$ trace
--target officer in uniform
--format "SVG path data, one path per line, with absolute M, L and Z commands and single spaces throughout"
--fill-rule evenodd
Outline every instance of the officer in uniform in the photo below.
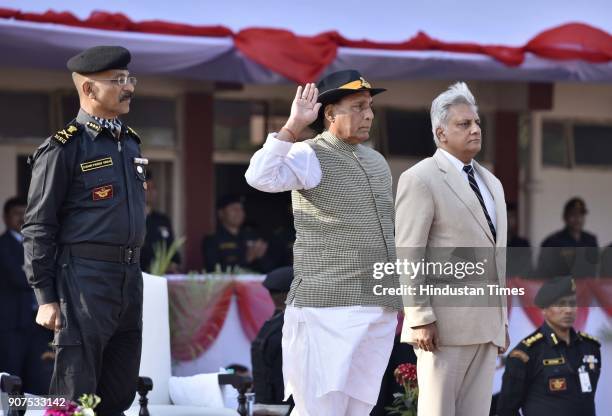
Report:
M 218 226 L 215 234 L 204 238 L 202 244 L 202 252 L 205 263 L 205 267 L 208 272 L 213 272 L 220 268 L 223 273 L 236 267 L 266 273 L 274 269 L 273 260 L 268 251 L 268 244 L 250 229 L 244 226 L 245 214 L 242 197 L 234 195 L 227 195 L 217 201 Z
M 103 399 L 96 411 L 101 416 L 121 415 L 134 399 L 139 369 L 142 338 L 142 276 L 139 264 L 140 250 L 145 234 L 145 167 L 147 160 L 141 157 L 139 136 L 116 117 L 128 113 L 136 82 L 126 69 L 131 58 L 128 49 L 116 46 L 98 46 L 86 50 L 70 59 L 67 63 L 79 95 L 81 109 L 75 119 L 44 142 L 31 158 L 32 174 L 23 229 L 26 274 L 38 302 L 37 323 L 54 331 L 55 365 L 49 393 L 76 400 L 83 394 L 95 393 Z
M 282 329 L 284 321 L 285 300 L 293 279 L 293 267 L 282 267 L 269 273 L 263 283 L 270 293 L 275 305 L 274 315 L 264 323 L 252 344 L 251 349 L 255 395 L 256 402 L 266 404 L 282 404 L 284 396 L 284 386 L 282 368 L 282 350 L 281 346 L 282 336 Z
M 502 416 L 517 416 L 520 408 L 524 416 L 540 416 L 546 414 L 558 416 L 595 416 L 594 399 L 601 368 L 600 344 L 596 339 L 583 332 L 577 332 L 572 328 L 576 315 L 575 281 L 570 277 L 558 277 L 546 282 L 536 295 L 535 302 L 538 307 L 542 308 L 545 322 L 541 327 L 522 341 L 509 353 L 503 378 L 502 387 L 498 400 L 497 415 Z
M 158 211 L 154 208 L 157 198 L 157 188 L 150 169 L 147 173 L 146 212 L 147 212 L 146 221 L 146 232 L 145 241 L 141 251 L 141 269 L 146 272 L 151 272 L 151 267 L 152 263 L 155 259 L 155 248 L 165 245 L 166 249 L 170 248 L 174 242 L 174 234 L 170 218 L 163 213 Z M 175 252 L 167 269 L 166 273 L 178 273 L 181 259 L 179 252 Z
M 587 277 L 595 277 L 597 273 L 598 253 L 598 244 L 596 236 L 584 230 L 585 220 L 588 213 L 585 202 L 580 198 L 576 197 L 567 201 L 564 207 L 563 216 L 565 227 L 561 230 L 548 236 L 542 243 L 538 261 L 537 278 L 549 278 L 564 275 L 571 275 L 576 278 Z

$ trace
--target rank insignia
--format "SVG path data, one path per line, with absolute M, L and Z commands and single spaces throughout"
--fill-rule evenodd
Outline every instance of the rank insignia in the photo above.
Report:
M 536 342 L 542 339 L 543 338 L 543 334 L 539 332 L 534 335 L 522 341 L 522 342 L 525 346 L 530 347 Z
M 113 197 L 113 186 L 111 185 L 107 185 L 99 187 L 98 187 L 92 190 L 92 197 L 94 201 L 110 199 Z
M 90 121 L 86 123 L 86 126 L 99 133 L 102 129 L 102 126 L 94 122 Z
M 550 379 L 549 380 L 549 390 L 552 391 L 565 391 L 567 388 L 566 378 L 552 378 Z
M 87 161 L 80 164 L 81 170 L 82 172 L 86 172 L 97 169 L 102 168 L 109 167 L 113 165 L 113 162 L 111 157 L 107 157 L 105 158 L 92 161 Z
M 54 134 L 53 139 L 59 143 L 62 144 L 66 144 L 67 142 L 79 129 L 76 125 L 72 124 L 70 124 L 70 125 Z

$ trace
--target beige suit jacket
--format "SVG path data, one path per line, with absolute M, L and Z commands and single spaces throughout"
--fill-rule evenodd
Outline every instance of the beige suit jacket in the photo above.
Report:
M 497 242 L 493 237 L 478 199 L 466 179 L 439 149 L 432 157 L 425 159 L 403 173 L 399 179 L 396 201 L 396 243 L 399 258 L 410 248 L 424 248 L 477 247 L 491 253 L 490 274 L 500 287 L 505 287 L 505 249 L 507 238 L 506 206 L 501 182 L 489 171 L 474 161 L 474 168 L 486 184 L 495 202 Z M 474 302 L 477 306 L 470 306 L 470 301 L 476 301 L 475 297 L 463 299 L 466 303 L 459 306 L 449 302 L 448 297 L 431 296 L 413 300 L 408 294 L 404 299 L 406 307 L 402 335 L 402 342 L 414 342 L 412 327 L 436 322 L 441 345 L 468 345 L 492 342 L 498 346 L 504 346 L 507 320 L 506 298 L 500 295 L 495 306 L 479 306 L 483 303 Z

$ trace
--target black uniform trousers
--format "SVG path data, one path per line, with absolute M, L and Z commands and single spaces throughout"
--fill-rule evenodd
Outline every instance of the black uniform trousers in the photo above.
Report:
M 131 405 L 135 396 L 139 369 L 142 341 L 142 274 L 138 263 L 125 264 L 71 257 L 69 248 L 64 248 L 59 258 L 56 288 L 60 301 L 62 328 L 55 333 L 56 359 L 50 394 L 65 395 L 76 401 L 82 394 L 96 393 L 102 400 L 95 412 L 100 416 L 118 416 Z

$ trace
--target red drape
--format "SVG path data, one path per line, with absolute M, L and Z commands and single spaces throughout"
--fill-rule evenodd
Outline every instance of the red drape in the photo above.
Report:
M 408 40 L 396 42 L 379 42 L 368 40 L 350 40 L 335 32 L 326 32 L 313 36 L 300 36 L 286 30 L 266 28 L 251 28 L 235 33 L 223 26 L 198 26 L 157 20 L 137 22 L 120 13 L 94 12 L 86 19 L 80 19 L 68 12 L 56 12 L 52 10 L 42 13 L 25 13 L 17 10 L 0 8 L 0 18 L 59 24 L 108 30 L 191 36 L 222 37 L 233 37 L 236 48 L 252 60 L 275 72 L 300 83 L 315 81 L 336 56 L 338 47 L 407 51 L 434 50 L 462 53 L 473 53 L 486 55 L 509 66 L 519 66 L 527 53 L 554 60 L 581 60 L 592 63 L 604 63 L 612 60 L 612 35 L 604 31 L 584 23 L 569 23 L 543 31 L 521 46 L 490 45 L 473 42 L 448 42 L 432 38 L 422 31 Z
M 240 317 L 241 324 L 247 338 L 251 341 L 253 341 L 266 320 L 271 317 L 274 311 L 274 305 L 267 290 L 258 282 L 245 282 L 235 284 L 234 286 Z
M 229 279 L 224 281 L 170 281 L 169 287 L 171 322 L 171 342 L 173 358 L 181 360 L 192 360 L 207 350 L 217 338 L 226 320 L 232 296 L 236 296 L 241 325 L 247 338 L 252 341 L 265 321 L 272 315 L 274 308 L 272 301 L 266 289 L 258 282 L 241 282 Z M 589 314 L 589 306 L 595 306 L 594 299 L 611 317 L 612 279 L 576 279 L 576 286 L 578 307 L 576 321 L 574 327 L 580 330 L 584 328 Z M 543 322 L 541 310 L 533 304 L 533 300 L 543 281 L 516 277 L 508 279 L 507 287 L 524 288 L 526 294 L 519 297 L 523 309 L 535 327 L 540 326 Z M 398 324 L 398 334 L 401 330 L 401 313 Z

